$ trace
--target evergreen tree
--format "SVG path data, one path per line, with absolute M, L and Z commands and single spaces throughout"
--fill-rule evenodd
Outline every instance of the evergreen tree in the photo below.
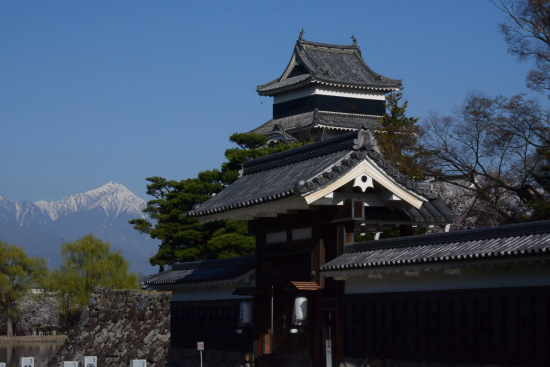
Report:
M 406 109 L 408 105 L 408 101 L 404 101 L 402 105 L 399 104 L 403 97 L 402 92 L 397 92 L 386 95 L 386 112 L 378 124 L 377 142 L 384 159 L 388 160 L 404 174 L 412 179 L 420 179 L 424 178 L 424 168 L 430 155 L 419 144 L 420 129 L 416 124 L 420 118 L 410 117 L 406 117 Z
M 183 216 L 186 212 L 192 209 L 193 205 L 202 203 L 221 191 L 237 179 L 246 157 L 253 159 L 283 151 L 307 144 L 303 143 L 286 144 L 282 143 L 267 145 L 267 137 L 258 134 L 234 133 L 229 140 L 239 146 L 225 151 L 227 161 L 223 163 L 220 170 L 216 169 L 200 172 L 197 177 L 178 181 L 155 177 L 148 178 L 147 194 L 154 197 L 143 210 L 152 220 L 136 219 L 130 221 L 139 232 L 161 240 L 157 254 L 150 258 L 151 265 L 160 265 L 162 270 L 165 265 L 180 261 L 192 261 L 240 256 L 253 254 L 255 249 L 255 239 L 248 235 L 247 222 L 241 221 L 219 221 L 202 225 L 196 219 Z

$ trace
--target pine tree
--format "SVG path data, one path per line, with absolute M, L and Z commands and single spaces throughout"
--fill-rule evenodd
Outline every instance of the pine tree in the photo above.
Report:
M 202 225 L 195 219 L 184 216 L 196 204 L 201 204 L 222 190 L 237 179 L 246 157 L 253 159 L 283 151 L 307 144 L 303 143 L 267 145 L 267 137 L 257 134 L 234 133 L 229 140 L 239 146 L 225 151 L 226 160 L 220 170 L 215 169 L 199 173 L 197 177 L 178 181 L 155 177 L 147 178 L 147 194 L 156 198 L 148 202 L 144 211 L 153 220 L 135 219 L 130 221 L 139 232 L 161 240 L 157 254 L 150 258 L 151 265 L 160 265 L 162 270 L 165 265 L 180 261 L 192 261 L 240 256 L 253 254 L 255 249 L 255 239 L 248 235 L 247 222 L 239 221 L 219 221 Z
M 386 112 L 378 124 L 377 142 L 382 154 L 385 159 L 390 161 L 392 165 L 398 168 L 400 172 L 409 177 L 416 180 L 424 178 L 424 166 L 429 155 L 419 144 L 420 127 L 416 125 L 420 118 L 410 117 L 406 117 L 406 110 L 409 102 L 405 100 L 401 106 L 399 104 L 403 97 L 402 92 L 395 92 L 386 96 Z

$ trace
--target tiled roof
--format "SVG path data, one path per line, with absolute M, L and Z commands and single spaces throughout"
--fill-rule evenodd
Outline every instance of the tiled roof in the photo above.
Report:
M 308 84 L 312 81 L 313 75 L 307 74 L 300 75 L 281 80 L 277 82 L 273 83 L 273 82 L 267 84 L 262 90 L 262 92 L 268 92 L 272 90 L 285 88 L 286 87 L 291 86 L 295 87 L 303 85 Z M 262 86 L 258 86 L 258 91 Z
M 550 254 L 550 221 L 541 221 L 528 223 L 501 226 L 488 228 L 467 230 L 445 233 L 395 238 L 383 240 L 354 243 L 347 245 L 344 254 L 326 264 L 321 267 L 322 271 L 333 271 L 380 267 L 463 260 L 520 255 L 539 254 L 543 253 Z
M 271 120 L 250 132 L 269 136 L 273 131 L 276 125 L 281 130 L 289 133 L 313 126 L 318 126 L 330 128 L 352 130 L 356 130 L 365 127 L 374 128 L 377 122 L 382 116 L 373 116 L 357 114 L 344 113 L 321 111 L 316 110 L 300 114 Z
M 272 155 L 248 161 L 244 163 L 241 177 L 217 195 L 200 205 L 196 205 L 187 215 L 194 217 L 206 216 L 256 205 L 260 205 L 324 188 L 337 180 L 348 171 L 366 159 L 382 168 L 396 184 L 427 199 L 420 209 L 409 209 L 404 211 L 390 210 L 389 216 L 400 216 L 400 219 L 412 222 L 442 222 L 453 222 L 454 215 L 431 189 L 429 184 L 413 182 L 399 172 L 374 149 L 371 131 L 359 130 L 343 134 L 333 138 Z
M 402 85 L 400 80 L 391 79 L 374 72 L 364 61 L 358 46 L 334 45 L 311 42 L 299 39 L 296 44 L 291 62 L 287 68 L 291 68 L 298 64 L 302 66 L 307 73 L 287 78 L 289 69 L 279 78 L 269 83 L 257 86 L 257 90 L 260 95 L 271 95 L 311 83 L 319 83 L 338 86 L 345 86 L 370 89 L 376 89 L 388 91 L 399 89 Z
M 256 264 L 255 255 L 248 256 L 192 262 L 178 263 L 174 264 L 171 269 L 154 275 L 144 283 L 148 285 L 163 285 L 189 283 L 196 283 L 219 280 L 232 279 L 244 274 L 249 271 L 255 268 Z

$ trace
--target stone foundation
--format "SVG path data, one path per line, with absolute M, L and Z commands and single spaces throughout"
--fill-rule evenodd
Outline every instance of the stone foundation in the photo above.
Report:
M 48 363 L 48 366 L 59 366 L 61 361 L 80 361 L 83 356 L 98 356 L 98 366 L 121 366 L 128 367 L 131 359 L 146 359 L 148 367 L 165 367 L 167 352 L 170 342 L 170 309 L 171 293 L 105 290 L 95 289 L 91 299 L 82 314 L 80 322 L 68 335 L 67 339 Z
M 253 358 L 251 353 L 220 351 L 205 350 L 203 353 L 203 367 L 254 367 Z M 170 348 L 168 352 L 167 363 L 166 367 L 191 367 L 200 366 L 200 358 L 199 351 L 195 349 L 175 348 Z

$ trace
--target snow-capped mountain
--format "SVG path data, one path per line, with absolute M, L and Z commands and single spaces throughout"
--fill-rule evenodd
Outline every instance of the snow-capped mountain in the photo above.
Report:
M 139 217 L 145 218 L 142 211 L 146 204 L 144 200 L 136 196 L 124 186 L 110 181 L 109 183 L 97 189 L 78 194 L 68 196 L 57 202 L 51 202 L 39 201 L 34 204 L 53 221 L 57 220 L 59 217 L 68 215 L 72 213 L 90 210 L 97 208 L 101 208 L 105 213 L 107 217 L 112 219 L 121 213 L 125 212 L 138 218 Z
M 57 266 L 60 262 L 59 245 L 64 242 L 69 242 L 90 233 L 103 240 L 111 242 L 112 248 L 123 250 L 125 258 L 130 261 L 132 270 L 149 271 L 153 270 L 148 263 L 148 258 L 156 253 L 158 242 L 151 239 L 145 235 L 141 235 L 127 222 L 132 218 L 146 218 L 142 210 L 146 206 L 146 202 L 131 192 L 125 186 L 111 182 L 99 188 L 83 193 L 68 196 L 56 202 L 39 201 L 34 203 L 29 201 L 14 202 L 0 196 L 0 239 L 21 246 L 32 256 L 42 256 L 49 259 L 51 267 Z

